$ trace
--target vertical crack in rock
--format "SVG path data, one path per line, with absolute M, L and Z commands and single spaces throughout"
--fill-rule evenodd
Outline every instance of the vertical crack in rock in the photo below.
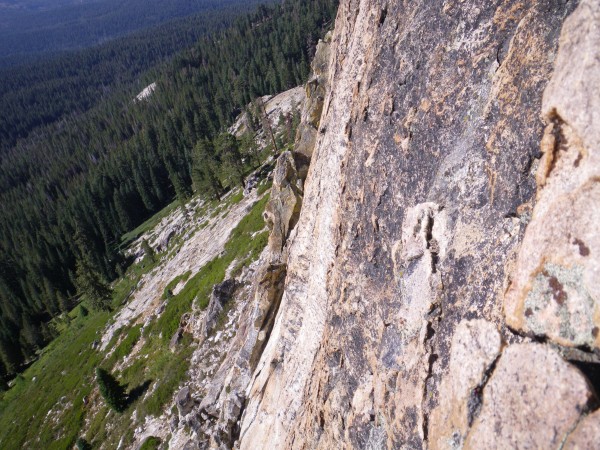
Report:
M 474 421 L 480 413 L 483 401 L 483 392 L 488 382 L 490 377 L 494 371 L 500 355 L 498 355 L 484 372 L 482 380 L 476 387 L 472 388 L 467 401 L 467 424 L 470 429 Z
M 427 412 L 427 407 L 428 395 L 431 391 L 430 390 L 429 383 L 433 375 L 433 366 L 438 357 L 433 351 L 434 347 L 432 342 L 436 332 L 433 324 L 430 320 L 427 324 L 426 340 L 424 344 L 427 356 L 427 368 L 426 366 L 427 373 L 424 380 L 423 392 L 423 396 L 421 404 L 421 409 L 423 418 L 422 423 L 422 433 L 424 442 L 428 442 L 429 419 L 429 415 Z
M 540 188 L 544 186 L 548 177 L 556 167 L 559 159 L 561 156 L 560 152 L 566 152 L 568 149 L 568 143 L 564 129 L 567 126 L 554 108 L 549 114 L 547 120 L 549 122 L 544 131 L 544 135 L 541 142 L 541 147 L 543 155 L 537 174 L 537 183 Z M 578 156 L 573 164 L 577 168 L 581 160 L 581 154 Z
M 423 418 L 422 423 L 422 433 L 424 442 L 428 442 L 429 418 L 429 409 L 428 404 L 433 396 L 433 389 L 434 365 L 439 358 L 435 352 L 437 347 L 436 338 L 439 322 L 443 316 L 443 311 L 440 293 L 434 293 L 435 297 L 430 306 L 430 310 L 427 313 L 427 320 L 424 347 L 427 360 L 426 373 L 423 386 L 423 398 L 421 404 L 421 409 Z M 436 213 L 434 208 L 422 219 L 426 222 L 423 226 L 424 234 L 426 243 L 425 248 L 429 255 L 431 262 L 431 275 L 437 274 L 437 268 L 439 261 L 440 246 L 434 234 L 435 220 Z M 438 291 L 443 289 L 440 276 L 437 287 Z M 438 212 L 444 208 L 440 206 Z
M 425 238 L 427 243 L 425 248 L 430 251 L 431 257 L 431 270 L 434 275 L 437 269 L 437 265 L 439 261 L 439 245 L 436 239 L 432 236 L 432 232 L 434 227 L 434 215 L 430 215 L 426 217 L 425 234 Z
M 387 6 L 388 5 L 384 6 L 380 13 L 379 20 L 378 25 L 379 23 L 379 26 L 385 25 L 384 24 L 387 17 Z
M 595 396 L 582 373 L 562 359 L 559 354 L 548 346 L 534 343 L 512 345 L 504 350 L 483 392 L 483 405 L 468 434 L 464 448 L 468 449 L 472 448 L 481 449 L 526 447 L 547 448 L 558 448 L 577 423 L 581 415 Z

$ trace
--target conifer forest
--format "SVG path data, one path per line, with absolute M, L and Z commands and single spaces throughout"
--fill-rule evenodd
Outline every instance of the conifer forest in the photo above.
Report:
M 191 195 L 218 200 L 230 189 L 244 183 L 244 176 L 257 167 L 253 139 L 237 138 L 226 131 L 236 116 L 245 111 L 258 130 L 261 118 L 260 96 L 281 92 L 306 82 L 317 41 L 331 25 L 337 7 L 336 0 L 288 0 L 264 3 L 232 0 L 183 18 L 171 13 L 164 22 L 145 29 L 128 30 L 102 44 L 55 54 L 0 68 L 0 376 L 6 381 L 25 367 L 56 335 L 53 318 L 74 308 L 85 294 L 97 300 L 88 306 L 98 310 L 110 310 L 110 284 L 132 264 L 122 251 L 128 242 L 123 236 L 174 200 L 184 203 Z M 150 95 L 137 97 L 147 86 L 154 86 Z

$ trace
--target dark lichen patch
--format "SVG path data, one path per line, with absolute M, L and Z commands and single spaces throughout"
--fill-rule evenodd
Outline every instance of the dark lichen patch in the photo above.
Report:
M 536 336 L 548 336 L 553 339 L 557 338 L 575 345 L 593 345 L 592 329 L 595 324 L 594 318 L 595 302 L 586 288 L 583 278 L 583 268 L 579 266 L 566 267 L 550 263 L 546 263 L 543 271 L 539 272 L 534 279 L 530 290 L 525 301 L 523 315 L 530 331 Z M 573 311 L 571 304 L 577 304 L 577 313 Z M 531 309 L 532 315 L 527 314 L 527 309 Z
M 459 431 L 457 429 L 452 435 L 449 441 L 450 447 L 450 448 L 455 449 L 462 448 L 463 441 L 463 437 Z
M 590 255 L 590 251 L 589 247 L 587 247 L 583 241 L 577 238 L 573 239 L 573 244 L 578 246 L 579 252 L 580 255 L 586 257 Z
M 548 277 L 548 284 L 551 290 L 552 295 L 554 299 L 558 304 L 562 306 L 567 299 L 566 291 L 565 293 L 563 284 L 553 275 Z M 548 276 L 547 274 L 544 275 Z
M 525 312 L 525 316 L 528 317 L 532 316 L 533 314 L 533 310 L 531 308 L 527 308 Z
M 591 333 L 594 338 L 597 338 L 600 330 L 599 329 L 599 328 L 595 326 L 594 328 L 593 326 Z

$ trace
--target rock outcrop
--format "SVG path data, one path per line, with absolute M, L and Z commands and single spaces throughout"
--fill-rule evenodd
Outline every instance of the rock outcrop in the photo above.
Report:
M 594 373 L 598 370 L 599 232 L 596 223 L 600 209 L 596 155 L 600 138 L 599 108 L 600 18 L 598 2 L 504 1 L 499 2 L 342 0 L 328 50 L 329 65 L 319 75 L 321 90 L 309 82 L 307 90 L 323 100 L 302 121 L 296 151 L 280 156 L 273 191 L 282 204 L 272 203 L 266 213 L 272 226 L 270 267 L 286 268 L 256 291 L 257 311 L 268 311 L 254 332 L 268 322 L 258 347 L 245 394 L 237 445 L 241 448 L 594 448 L 599 425 Z M 311 158 L 305 182 L 298 163 L 297 154 Z
M 179 391 L 176 396 L 175 401 L 178 411 L 180 416 L 183 417 L 189 414 L 192 410 L 195 404 L 190 392 L 190 388 L 186 386 Z
M 200 339 L 206 339 L 215 328 L 218 323 L 219 318 L 227 304 L 227 303 L 231 301 L 238 284 L 235 279 L 228 279 L 214 286 L 210 298 L 206 313 L 200 325 Z
M 271 198 L 264 215 L 271 232 L 267 249 L 237 290 L 235 335 L 223 346 L 199 392 L 181 391 L 177 401 L 182 421 L 194 431 L 189 448 L 386 448 L 395 449 L 596 448 L 600 431 L 598 388 L 600 368 L 600 231 L 600 172 L 600 5 L 596 0 L 504 2 L 341 0 L 334 30 L 318 45 L 294 149 L 280 154 L 274 170 Z M 222 313 L 215 301 L 215 317 Z
M 273 173 L 273 183 L 268 204 L 264 214 L 270 233 L 267 247 L 253 268 L 242 275 L 240 281 L 228 280 L 214 287 L 209 306 L 198 327 L 197 334 L 202 342 L 197 353 L 197 358 L 218 357 L 219 363 L 206 368 L 197 378 L 193 375 L 190 384 L 194 390 L 194 397 L 202 398 L 197 403 L 191 396 L 191 388 L 187 387 L 180 391 L 175 400 L 180 416 L 173 423 L 174 436 L 171 442 L 174 448 L 197 448 L 230 448 L 239 444 L 241 421 L 247 407 L 248 390 L 267 345 L 271 341 L 283 295 L 287 271 L 289 238 L 294 233 L 304 197 L 304 185 L 312 153 L 310 142 L 314 142 L 318 132 L 320 112 L 323 106 L 324 86 L 328 64 L 329 43 L 326 39 L 319 43 L 313 67 L 312 88 L 306 91 L 308 96 L 303 103 L 300 126 L 297 135 L 297 142 L 302 142 L 302 151 L 285 151 L 277 159 Z M 235 323 L 227 325 L 236 332 L 231 340 L 213 349 L 211 340 L 219 335 L 206 339 L 219 328 L 217 319 L 224 315 L 225 305 L 228 301 L 237 305 L 239 311 L 231 316 Z M 191 437 L 185 433 L 185 424 L 191 429 Z
M 584 1 L 565 22 L 559 43 L 560 47 L 556 60 L 554 72 L 543 96 L 542 113 L 546 123 L 541 148 L 543 154 L 537 176 L 538 186 L 537 201 L 520 250 L 516 268 L 506 298 L 506 317 L 509 325 L 521 331 L 549 337 L 560 345 L 600 349 L 600 234 L 598 230 L 600 217 L 600 2 Z

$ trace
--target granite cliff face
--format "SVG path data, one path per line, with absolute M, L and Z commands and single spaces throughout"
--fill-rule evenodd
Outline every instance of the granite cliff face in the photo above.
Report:
M 241 448 L 595 448 L 600 428 L 596 390 L 600 343 L 600 183 L 600 6 L 597 1 L 418 1 L 342 0 L 330 42 L 321 44 L 296 150 L 282 156 L 275 171 L 271 204 L 266 213 L 273 230 L 261 280 L 253 293 L 258 319 L 251 327 L 255 336 L 235 444 Z
M 488 2 L 341 0 L 334 32 L 319 43 L 306 93 L 295 149 L 280 155 L 273 173 L 273 189 L 264 217 L 271 230 L 267 249 L 236 289 L 236 335 L 223 351 L 223 361 L 196 403 L 185 389 L 178 395 L 179 420 L 191 427 L 193 436 L 182 448 L 412 449 L 597 448 L 600 429 L 598 388 L 600 384 L 600 139 L 600 3 L 594 0 L 492 1 Z

